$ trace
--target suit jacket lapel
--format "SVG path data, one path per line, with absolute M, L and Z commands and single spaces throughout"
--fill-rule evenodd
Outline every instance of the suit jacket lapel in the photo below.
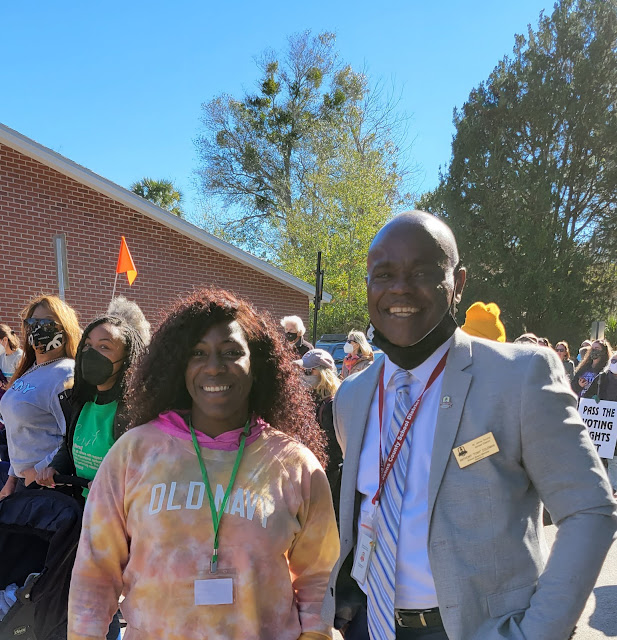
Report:
M 451 406 L 439 408 L 435 432 L 428 486 L 428 505 L 429 523 L 431 518 L 437 494 L 454 445 L 460 422 L 464 405 L 472 378 L 471 374 L 463 370 L 472 363 L 471 342 L 465 333 L 456 329 L 444 372 L 441 394 L 441 398 L 449 395 Z
M 354 498 L 356 489 L 359 460 L 373 396 L 384 364 L 384 357 L 380 357 L 375 363 L 362 373 L 358 379 L 350 383 L 354 387 L 344 397 L 344 402 L 336 408 L 336 413 L 346 417 L 344 462 L 341 483 L 341 496 L 340 513 L 341 529 L 348 518 L 353 523 Z

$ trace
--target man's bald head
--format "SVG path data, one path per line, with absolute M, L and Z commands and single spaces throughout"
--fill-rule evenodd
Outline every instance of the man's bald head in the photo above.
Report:
M 419 211 L 410 211 L 398 215 L 385 225 L 376 235 L 369 249 L 367 265 L 367 297 L 369 313 L 373 325 L 393 344 L 404 347 L 415 344 L 430 332 L 460 300 L 465 281 L 465 269 L 459 267 L 459 256 L 455 239 L 449 227 L 435 216 Z
M 447 224 L 432 214 L 417 210 L 410 210 L 399 214 L 381 228 L 374 238 L 369 248 L 369 260 L 372 249 L 386 236 L 393 234 L 415 232 L 426 235 L 428 241 L 432 241 L 441 248 L 453 269 L 459 262 L 459 255 L 456 240 L 453 233 Z

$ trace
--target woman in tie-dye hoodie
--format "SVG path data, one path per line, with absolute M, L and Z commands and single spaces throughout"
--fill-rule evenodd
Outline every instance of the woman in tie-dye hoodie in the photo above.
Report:
M 325 461 L 323 436 L 314 421 L 310 399 L 302 390 L 298 372 L 275 326 L 249 304 L 222 290 L 203 290 L 176 305 L 155 334 L 149 350 L 132 376 L 128 404 L 135 427 L 120 438 L 106 456 L 97 474 L 85 510 L 83 529 L 72 578 L 69 605 L 69 640 L 103 639 L 121 593 L 126 597 L 120 606 L 128 624 L 124 640 L 322 640 L 332 633 L 319 617 L 329 573 L 338 557 L 338 540 L 329 488 L 322 465 Z M 216 558 L 214 554 L 214 522 L 221 511 Z M 237 476 L 229 483 L 238 459 Z

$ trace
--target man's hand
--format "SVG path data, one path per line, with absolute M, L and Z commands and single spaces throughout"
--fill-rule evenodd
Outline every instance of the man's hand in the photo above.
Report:
M 10 495 L 14 492 L 17 485 L 17 478 L 13 476 L 9 476 L 3 488 L 0 492 L 0 500 L 1 500 Z
M 47 467 L 37 473 L 36 477 L 36 481 L 38 485 L 55 488 L 54 477 L 58 472 L 52 467 Z
M 37 471 L 36 471 L 33 466 L 32 468 L 25 469 L 22 473 L 23 476 L 25 481 L 26 486 L 36 482 L 37 476 Z

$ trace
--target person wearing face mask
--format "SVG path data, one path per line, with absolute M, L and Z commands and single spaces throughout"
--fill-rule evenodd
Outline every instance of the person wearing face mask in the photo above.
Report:
M 0 400 L 9 386 L 8 383 L 12 376 L 23 354 L 23 350 L 19 348 L 19 339 L 15 332 L 6 324 L 0 324 Z M 4 426 L 0 421 L 0 487 L 2 487 L 8 478 L 9 461 L 6 433 Z
M 377 233 L 369 248 L 367 263 L 367 299 L 369 315 L 375 329 L 373 342 L 384 352 L 368 370 L 343 381 L 333 401 L 334 428 L 343 454 L 339 517 L 341 554 L 330 579 L 322 612 L 325 621 L 342 630 L 345 640 L 532 640 L 562 640 L 569 637 L 597 578 L 617 528 L 616 505 L 606 476 L 580 416 L 556 354 L 552 350 L 480 339 L 458 329 L 454 316 L 467 279 L 453 232 L 439 217 L 413 210 L 394 217 Z M 543 501 L 559 531 L 547 563 L 543 541 L 541 508 Z
M 39 296 L 31 301 L 22 313 L 24 337 L 24 353 L 10 381 L 10 386 L 0 401 L 0 415 L 5 425 L 11 466 L 8 479 L 0 493 L 0 499 L 35 482 L 38 472 L 47 467 L 60 447 L 66 428 L 66 423 L 58 395 L 72 384 L 74 369 L 74 360 L 81 333 L 75 311 L 59 298 L 55 296 Z
M 580 397 L 589 387 L 593 381 L 607 365 L 611 355 L 611 347 L 607 340 L 602 339 L 593 341 L 589 350 L 578 367 L 576 368 L 572 382 L 572 390 Z
M 137 304 L 118 296 L 111 303 L 106 313 L 89 324 L 84 331 L 77 350 L 74 387 L 64 394 L 63 400 L 67 415 L 67 431 L 61 447 L 47 468 L 40 470 L 37 476 L 37 483 L 44 486 L 53 486 L 54 474 L 77 475 L 92 481 L 104 457 L 113 444 L 127 428 L 128 419 L 124 403 L 126 374 L 130 366 L 141 356 L 150 340 L 150 326 Z M 83 497 L 88 497 L 89 487 L 83 490 Z
M 61 446 L 48 467 L 39 471 L 36 480 L 39 485 L 53 487 L 55 474 L 74 475 L 90 480 L 89 487 L 82 490 L 82 498 L 87 498 L 93 480 L 103 459 L 113 444 L 128 427 L 128 418 L 124 402 L 126 374 L 129 368 L 143 353 L 150 339 L 150 325 L 137 304 L 117 296 L 110 304 L 105 315 L 96 319 L 88 325 L 84 331 L 76 353 L 74 387 L 60 395 L 68 427 Z M 120 631 L 120 622 L 116 613 L 110 625 L 107 636 L 108 640 L 116 640 Z
M 315 402 L 317 422 L 326 435 L 327 439 L 327 445 L 328 463 L 325 470 L 329 482 L 332 489 L 338 478 L 339 466 L 342 462 L 342 454 L 335 435 L 333 422 L 332 405 L 334 396 L 340 384 L 337 374 L 337 369 L 331 354 L 322 349 L 311 349 L 301 359 L 294 362 L 304 370 L 304 382 L 311 390 Z
M 366 337 L 361 331 L 353 330 L 348 333 L 346 344 L 344 346 L 345 355 L 342 366 L 341 373 L 341 378 L 346 379 L 349 375 L 362 371 L 371 365 L 374 359 L 374 355 Z
M 617 402 L 617 351 L 611 354 L 607 369 L 601 372 L 593 381 L 584 393 L 584 397 Z M 607 469 L 609 478 L 614 494 L 617 495 L 617 456 L 607 460 Z M 617 455 L 617 446 L 615 453 Z
M 576 359 L 577 363 L 580 364 L 591 347 L 591 340 L 585 340 L 581 343 Z
M 304 324 L 301 318 L 297 316 L 287 316 L 281 319 L 280 324 L 284 328 L 286 340 L 294 349 L 298 357 L 302 357 L 306 352 L 314 348 L 312 344 L 304 339 L 304 335 L 306 331 Z
M 0 371 L 8 382 L 12 376 L 23 354 L 23 350 L 19 346 L 19 339 L 16 333 L 6 324 L 0 324 Z M 8 385 L 4 386 L 6 390 Z

